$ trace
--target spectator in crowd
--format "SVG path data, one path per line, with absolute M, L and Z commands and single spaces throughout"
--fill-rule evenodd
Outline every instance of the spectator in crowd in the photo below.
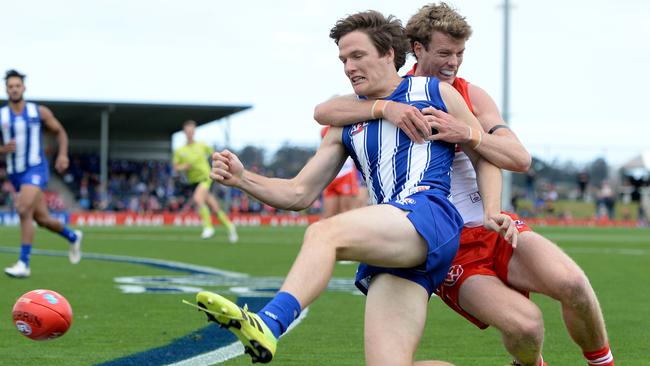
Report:
M 535 169 L 531 166 L 527 172 L 526 175 L 526 198 L 530 200 L 535 200 L 536 196 L 535 191 L 535 187 L 536 173 Z
M 589 181 L 589 176 L 587 172 L 586 171 L 583 171 L 579 172 L 576 178 L 578 189 L 578 197 L 576 197 L 580 200 L 586 201 L 587 199 L 587 189 Z
M 596 209 L 597 213 L 597 217 L 600 219 L 604 218 L 610 220 L 614 218 L 615 201 L 616 201 L 615 195 L 614 191 L 607 180 L 602 180 L 600 188 L 597 194 Z

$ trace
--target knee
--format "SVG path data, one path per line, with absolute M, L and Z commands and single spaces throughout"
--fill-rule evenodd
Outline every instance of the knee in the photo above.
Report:
M 585 307 L 591 302 L 591 298 L 593 295 L 593 291 L 589 282 L 585 274 L 580 270 L 578 269 L 570 274 L 557 284 L 557 299 L 564 304 L 574 307 Z
M 328 220 L 320 220 L 308 226 L 307 230 L 305 231 L 304 238 L 304 243 L 307 244 L 319 242 L 318 243 L 324 242 L 327 243 L 332 241 L 331 227 L 328 223 Z
M 17 201 L 16 206 L 16 210 L 21 219 L 24 218 L 31 218 L 33 215 L 33 208 L 32 208 L 28 205 Z
M 337 256 L 340 249 L 342 249 L 342 241 L 340 235 L 336 232 L 335 228 L 329 220 L 321 220 L 310 225 L 307 229 L 304 236 L 303 247 L 315 245 L 321 247 L 326 246 L 337 251 Z
M 539 343 L 543 340 L 544 328 L 542 313 L 537 307 L 532 304 L 524 310 L 512 315 L 510 318 L 506 327 L 503 331 L 511 337 L 516 339 L 521 342 L 532 343 Z

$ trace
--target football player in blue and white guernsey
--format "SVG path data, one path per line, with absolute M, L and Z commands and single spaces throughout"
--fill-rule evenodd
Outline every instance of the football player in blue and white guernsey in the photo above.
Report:
M 348 156 L 352 157 L 364 178 L 374 205 L 358 208 L 320 221 L 308 227 L 302 247 L 279 293 L 258 313 L 249 312 L 221 296 L 210 292 L 200 292 L 197 296 L 198 306 L 213 320 L 226 327 L 238 337 L 255 362 L 271 362 L 276 350 L 277 340 L 304 309 L 325 290 L 337 260 L 351 260 L 360 262 L 355 284 L 367 296 L 366 315 L 366 365 L 411 365 L 413 359 L 401 360 L 404 354 L 413 355 L 415 350 L 401 348 L 418 343 L 424 327 L 428 298 L 445 277 L 458 246 L 462 219 L 449 199 L 451 166 L 455 145 L 437 141 L 415 143 L 391 123 L 380 118 L 381 112 L 388 101 L 406 102 L 419 108 L 432 107 L 444 110 L 478 131 L 480 126 L 457 91 L 449 85 L 427 77 L 400 77 L 396 72 L 404 64 L 409 45 L 400 21 L 392 16 L 386 17 L 374 10 L 350 15 L 338 21 L 330 34 L 338 46 L 345 74 L 359 98 L 374 100 L 366 122 L 342 128 L 330 127 L 315 155 L 293 179 L 268 178 L 246 170 L 236 155 L 228 151 L 213 154 L 212 178 L 223 184 L 237 187 L 263 202 L 282 209 L 301 210 L 309 206 L 336 175 Z M 504 234 L 510 240 L 516 240 L 516 232 L 510 218 L 500 213 L 501 171 L 472 152 L 481 142 L 471 139 L 464 147 L 477 169 L 486 215 L 486 225 Z M 387 332 L 393 335 L 389 348 L 373 343 L 373 332 Z M 402 296 L 402 290 L 410 296 Z
M 49 173 L 48 163 L 43 152 L 42 130 L 47 129 L 55 135 L 58 143 L 58 152 L 54 166 L 59 174 L 67 169 L 69 164 L 68 154 L 68 139 L 66 131 L 50 110 L 44 106 L 24 101 L 23 96 L 25 90 L 24 75 L 14 70 L 8 70 L 5 76 L 6 89 L 8 96 L 8 104 L 0 108 L 0 133 L 2 137 L 2 146 L 0 146 L 0 153 L 5 154 L 8 177 L 17 193 L 15 204 L 20 220 L 21 236 L 21 249 L 19 259 L 14 265 L 4 269 L 5 274 L 12 277 L 29 277 L 31 273 L 30 264 L 30 257 L 34 234 L 33 222 L 64 237 L 69 243 L 69 261 L 74 264 L 80 262 L 82 234 L 80 230 L 73 231 L 49 214 L 43 191 L 47 188 Z

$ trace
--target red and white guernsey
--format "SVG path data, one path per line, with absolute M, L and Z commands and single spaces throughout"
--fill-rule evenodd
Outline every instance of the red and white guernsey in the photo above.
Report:
M 483 226 L 483 216 L 484 212 L 482 202 L 477 183 L 476 173 L 472 164 L 469 158 L 462 150 L 459 146 L 456 146 L 455 154 L 452 165 L 451 184 L 451 200 L 463 218 L 464 226 L 469 227 Z M 470 100 L 468 88 L 469 83 L 464 79 L 456 77 L 452 85 L 462 96 L 471 112 L 475 113 Z M 407 74 L 408 75 L 414 75 L 417 67 L 417 62 Z
M 464 226 L 474 227 L 483 225 L 483 216 L 484 214 L 482 202 L 477 183 L 477 179 L 475 170 L 468 156 L 457 146 L 452 166 L 451 185 L 452 202 L 460 213 L 464 221 Z M 461 78 L 455 78 L 452 86 L 461 94 L 472 113 L 474 113 L 472 105 L 470 101 L 468 89 L 468 82 Z

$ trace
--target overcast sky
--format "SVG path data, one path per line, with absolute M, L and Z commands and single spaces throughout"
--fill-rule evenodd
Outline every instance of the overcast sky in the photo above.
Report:
M 252 109 L 231 117 L 231 142 L 236 149 L 252 143 L 273 150 L 285 143 L 316 146 L 319 140 L 319 128 L 312 118 L 314 105 L 336 94 L 349 94 L 352 90 L 338 58 L 338 50 L 327 34 L 338 18 L 370 8 L 398 16 L 405 23 L 426 2 L 406 0 L 392 1 L 317 0 L 311 1 L 108 0 L 48 1 L 3 1 L 1 26 L 5 33 L 0 54 L 0 70 L 15 68 L 27 74 L 27 98 L 44 99 L 131 101 L 253 105 Z M 544 1 L 522 0 L 513 2 L 511 45 L 511 124 L 529 150 L 540 158 L 585 161 L 604 155 L 611 163 L 619 163 L 650 147 L 650 122 L 646 111 L 650 73 L 650 1 L 638 0 L 550 0 Z M 500 106 L 502 102 L 503 19 L 500 0 L 457 0 L 448 2 L 466 16 L 475 33 L 469 41 L 460 75 L 488 91 Z M 201 134 L 202 141 L 223 146 L 223 132 L 218 125 Z

